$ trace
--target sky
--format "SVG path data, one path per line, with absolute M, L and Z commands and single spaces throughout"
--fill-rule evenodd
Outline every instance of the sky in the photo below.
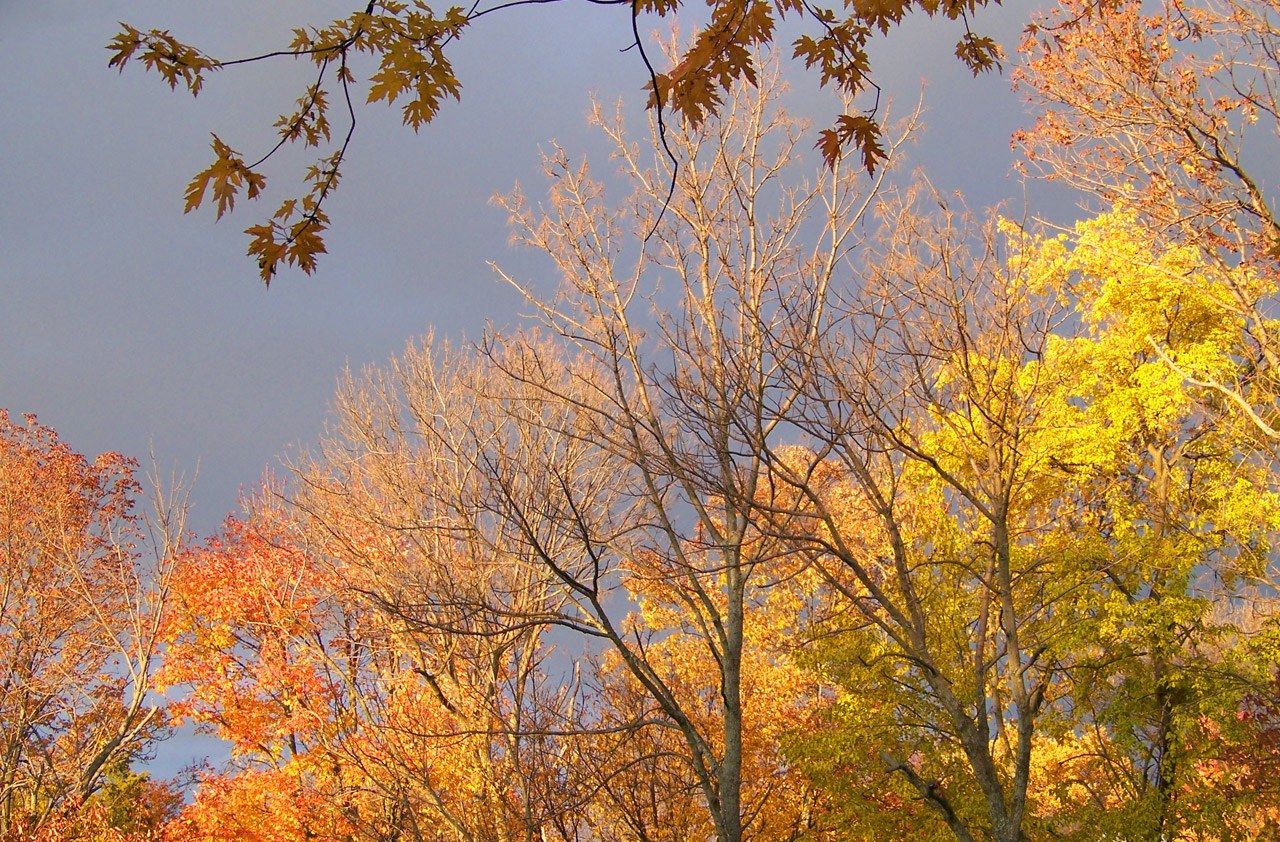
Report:
M 487 200 L 519 182 L 531 198 L 542 194 L 538 155 L 553 141 L 608 168 L 606 140 L 585 125 L 592 96 L 609 103 L 621 96 L 638 123 L 647 76 L 630 43 L 628 10 L 579 0 L 507 10 L 487 17 L 459 42 L 454 56 L 464 92 L 418 135 L 400 125 L 398 109 L 363 108 L 342 185 L 328 204 L 333 226 L 318 271 L 310 277 L 289 269 L 264 289 L 242 233 L 278 204 L 244 205 L 217 224 L 209 208 L 183 215 L 184 185 L 210 161 L 210 131 L 253 160 L 273 142 L 271 125 L 301 92 L 311 65 L 291 61 L 229 69 L 212 76 L 195 100 L 138 67 L 110 70 L 105 46 L 123 21 L 141 29 L 162 28 L 222 59 L 251 55 L 285 46 L 295 26 L 324 24 L 353 10 L 338 0 L 0 0 L 0 409 L 35 414 L 73 448 L 90 456 L 113 450 L 195 477 L 189 525 L 207 535 L 237 506 L 237 497 L 292 450 L 309 446 L 321 434 L 337 380 L 343 371 L 382 363 L 428 329 L 457 340 L 520 321 L 521 298 L 498 282 L 489 262 L 536 284 L 554 285 L 548 265 L 510 246 L 504 214 Z M 896 102 L 915 103 L 925 82 L 926 128 L 908 154 L 945 196 L 959 190 L 974 210 L 1005 202 L 1016 216 L 1024 210 L 1024 185 L 1011 171 L 1010 133 L 1028 121 L 1006 73 L 973 78 L 952 54 L 961 24 L 912 20 L 876 45 L 875 78 Z M 1031 5 L 980 13 L 973 27 L 1013 48 Z M 836 111 L 812 75 L 794 73 L 792 111 L 830 122 Z M 1031 184 L 1030 212 L 1069 222 L 1070 202 Z M 281 198 L 301 171 L 287 166 L 268 169 L 270 195 Z

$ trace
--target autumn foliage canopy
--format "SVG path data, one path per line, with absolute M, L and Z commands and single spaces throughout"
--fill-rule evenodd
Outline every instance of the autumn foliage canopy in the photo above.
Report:
M 920 119 L 846 114 L 820 136 L 823 164 L 805 168 L 803 129 L 784 112 L 779 65 L 758 55 L 783 13 L 816 23 L 794 54 L 850 95 L 870 85 L 865 45 L 912 9 L 963 19 L 979 4 L 850 3 L 843 9 L 729 1 L 649 79 L 655 105 L 644 144 L 602 107 L 592 111 L 630 195 L 614 197 L 586 166 L 554 146 L 544 160 L 546 199 L 500 195 L 518 242 L 545 255 L 560 282 L 554 290 L 497 272 L 526 298 L 529 320 L 462 347 L 428 334 L 387 365 L 342 378 L 325 437 L 253 493 L 215 536 L 189 540 L 170 496 L 140 515 L 134 463 L 113 453 L 88 461 L 34 420 L 0 419 L 0 840 L 135 842 L 787 842 L 902 838 L 974 840 L 1267 840 L 1280 828 L 1277 582 L 1277 227 L 1265 178 L 1280 112 L 1275 6 L 1265 2 L 1059 4 L 1028 27 L 1016 80 L 1035 110 L 1020 143 L 1030 170 L 1081 189 L 1097 211 L 1059 230 L 967 215 L 894 171 Z M 367 99 L 401 103 L 415 129 L 460 92 L 446 48 L 487 12 L 381 1 L 321 29 L 300 29 L 284 54 L 315 61 L 317 79 L 280 123 L 281 143 L 330 144 L 330 89 L 348 93 L 357 52 L 374 56 Z M 349 134 L 308 173 L 308 193 L 250 231 L 265 280 L 284 262 L 312 270 Z M 220 63 L 160 32 L 125 28 L 112 44 L 114 66 L 139 61 L 195 94 Z M 145 774 L 148 750 L 172 726 L 192 727 L 225 740 L 230 761 L 194 772 L 185 790 Z M 264 188 L 259 169 L 215 137 L 215 163 L 190 184 L 188 210 L 212 200 L 220 216 Z M 969 33 L 956 52 L 975 70 L 996 60 L 996 46 Z M 630 14 L 674 14 L 679 4 L 629 4 Z

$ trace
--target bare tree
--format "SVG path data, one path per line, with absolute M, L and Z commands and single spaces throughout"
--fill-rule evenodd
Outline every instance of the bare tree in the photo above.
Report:
M 674 840 L 690 832 L 726 842 L 741 841 L 785 790 L 770 778 L 744 780 L 745 729 L 768 702 L 751 687 L 752 661 L 785 658 L 754 639 L 747 617 L 777 581 L 797 573 L 779 541 L 753 528 L 751 508 L 771 441 L 787 434 L 783 414 L 801 395 L 789 361 L 776 353 L 772 333 L 801 319 L 818 331 L 830 285 L 845 271 L 885 169 L 869 184 L 861 167 L 817 169 L 807 179 L 796 177 L 800 126 L 778 110 L 779 82 L 774 69 L 699 127 L 653 125 L 646 153 L 598 109 L 594 119 L 616 143 L 623 175 L 635 190 L 626 204 L 610 207 L 599 184 L 558 149 L 545 163 L 553 185 L 546 209 L 529 209 L 518 194 L 503 198 L 522 241 L 547 253 L 563 277 L 558 293 L 548 299 L 517 283 L 537 309 L 542 335 L 492 335 L 475 355 L 414 347 L 389 371 L 343 387 L 338 428 L 315 461 L 298 466 L 306 487 L 297 501 L 330 537 L 331 553 L 354 587 L 397 627 L 413 669 L 444 700 L 462 692 L 450 670 L 462 660 L 487 673 L 478 702 L 496 776 L 521 789 L 519 835 Z M 558 691 L 540 679 L 550 627 L 579 634 L 581 664 Z M 594 681 L 628 707 L 583 706 L 580 689 Z M 713 668 L 713 675 L 680 676 L 682 652 Z M 691 779 L 691 793 L 654 794 L 655 781 Z M 647 802 L 635 789 L 639 769 L 654 773 Z M 589 797 L 593 806 L 578 811 L 590 827 L 574 826 L 569 814 Z M 592 783 L 573 779 L 578 766 L 591 768 Z M 894 153 L 914 123 L 911 118 L 888 151 Z
M 902 775 L 962 841 L 985 837 L 1012 842 L 1023 834 L 1033 739 L 1063 668 L 1054 643 L 1072 623 L 1066 600 L 1082 582 L 1052 545 L 1026 552 L 1034 533 L 1053 530 L 1061 476 L 1043 439 L 1042 397 L 1055 386 L 1040 367 L 1061 314 L 1051 298 L 1033 294 L 995 255 L 993 231 L 968 228 L 947 211 L 932 219 L 916 212 L 909 201 L 888 210 L 884 248 L 866 261 L 863 285 L 834 301 L 816 344 L 803 321 L 791 331 L 791 348 L 812 348 L 801 397 L 788 417 L 810 440 L 809 449 L 774 450 L 767 466 L 771 480 L 791 491 L 758 508 L 772 529 L 820 568 L 845 601 L 864 643 L 853 643 L 883 665 L 863 670 L 868 689 L 878 682 L 900 726 L 881 754 L 888 771 Z M 978 811 L 964 793 L 975 785 L 984 808 Z
M 540 387 L 547 400 L 576 406 L 572 423 L 555 434 L 591 443 L 594 463 L 611 466 L 613 498 L 601 502 L 582 495 L 573 468 L 554 458 L 493 472 L 493 481 L 515 523 L 530 522 L 534 512 L 554 511 L 572 550 L 551 548 L 531 529 L 522 537 L 572 597 L 564 613 L 571 623 L 606 644 L 661 723 L 679 735 L 677 756 L 696 784 L 717 842 L 740 842 L 749 831 L 768 783 L 744 780 L 744 729 L 754 712 L 743 709 L 747 615 L 789 566 L 781 544 L 754 528 L 752 506 L 770 447 L 789 433 L 785 418 L 800 394 L 791 359 L 780 353 L 773 334 L 800 321 L 816 338 L 830 290 L 860 242 L 859 225 L 883 182 L 883 171 L 871 184 L 842 164 L 797 179 L 797 125 L 777 109 L 780 86 L 773 70 L 756 87 L 738 86 L 723 112 L 698 129 L 685 124 L 662 137 L 656 124 L 646 154 L 628 140 L 619 120 L 596 110 L 594 118 L 616 143 L 620 169 L 635 191 L 625 208 L 612 209 L 586 171 L 557 149 L 545 164 L 553 184 L 546 208 L 530 209 L 518 193 L 499 200 L 512 214 L 519 240 L 548 254 L 563 280 L 550 299 L 507 276 L 537 308 L 537 319 L 576 353 L 568 381 L 589 398 L 578 398 L 543 373 L 546 365 L 534 348 L 517 365 L 503 359 L 500 367 L 521 388 Z M 710 656 L 717 691 L 714 717 L 695 716 L 697 702 L 679 689 L 657 652 L 669 635 L 693 641 Z M 679 618 L 658 629 L 629 613 L 626 595 L 645 605 L 664 605 Z M 519 489 L 529 475 L 556 478 L 550 493 L 533 499 Z M 636 835 L 665 840 L 675 830 L 658 825 Z M 911 118 L 891 146 L 893 155 L 914 124 Z M 490 354 L 509 351 L 494 337 Z

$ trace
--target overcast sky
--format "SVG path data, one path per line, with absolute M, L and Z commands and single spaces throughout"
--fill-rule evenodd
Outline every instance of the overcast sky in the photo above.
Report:
M 317 439 L 339 373 L 383 361 L 431 327 L 451 338 L 478 337 L 486 321 L 511 325 L 522 308 L 516 294 L 498 284 L 486 262 L 494 260 L 514 275 L 552 284 L 546 264 L 509 248 L 504 215 L 487 200 L 520 180 L 530 198 L 543 192 L 537 169 L 539 146 L 554 138 L 572 154 L 591 153 L 599 168 L 608 167 L 603 139 L 584 124 L 591 96 L 639 105 L 645 73 L 635 52 L 619 52 L 631 39 L 626 9 L 573 2 L 516 9 L 486 18 L 457 45 L 456 63 L 464 94 L 418 135 L 401 126 L 397 109 L 363 110 L 342 185 L 328 206 L 334 224 L 317 275 L 286 271 L 264 290 L 241 233 L 276 205 L 243 206 L 217 225 L 210 210 L 182 215 L 184 184 L 210 161 L 210 131 L 252 159 L 270 146 L 273 120 L 299 95 L 310 65 L 284 63 L 227 70 L 211 77 L 199 99 L 167 89 L 158 77 L 131 66 L 122 75 L 108 68 L 106 45 L 122 20 L 140 28 L 163 28 L 223 59 L 281 48 L 296 25 L 321 25 L 352 10 L 339 0 L 0 0 L 0 409 L 36 414 L 74 448 L 91 456 L 113 449 L 144 460 L 150 447 L 165 470 L 198 471 L 192 524 L 207 534 L 235 507 L 238 490 L 251 485 L 287 451 Z M 952 55 L 960 24 L 914 21 L 876 48 L 876 78 L 897 100 L 914 102 L 926 80 L 927 128 L 910 156 L 942 191 L 962 190 L 974 209 L 1005 201 L 1021 212 L 1023 187 L 1010 173 L 1009 135 L 1026 120 L 1006 74 L 973 79 Z M 997 36 L 1011 50 L 1030 8 L 1022 4 L 978 16 L 974 29 Z M 833 113 L 810 75 L 797 74 L 794 110 L 830 120 Z M 289 190 L 297 169 L 268 169 L 273 185 Z M 1063 212 L 1033 203 L 1032 211 L 1063 217 Z

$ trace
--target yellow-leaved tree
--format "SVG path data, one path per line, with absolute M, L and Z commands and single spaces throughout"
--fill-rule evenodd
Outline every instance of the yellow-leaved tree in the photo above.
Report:
M 1214 267 L 1221 282 L 1201 291 L 1241 326 L 1249 363 L 1230 370 L 1198 369 L 1196 359 L 1167 360 L 1195 387 L 1229 401 L 1269 437 L 1280 440 L 1275 414 L 1280 346 L 1272 320 L 1275 280 L 1280 267 L 1280 220 L 1268 180 L 1280 127 L 1280 33 L 1275 0 L 1249 0 L 1092 3 L 1065 0 L 1029 25 L 1020 51 L 1025 61 L 1014 76 L 1035 108 L 1035 125 L 1015 136 L 1037 173 L 1133 211 L 1132 219 L 1167 241 L 1200 249 L 1200 260 Z M 1160 348 L 1160 335 L 1150 337 Z
M 1226 375 L 1246 363 L 1243 320 L 1215 305 L 1226 280 L 1192 248 L 1164 246 L 1125 212 L 1082 223 L 1071 237 L 1040 239 L 1005 225 L 1007 261 L 986 250 L 974 261 L 938 246 L 953 241 L 945 230 L 918 227 L 918 217 L 896 215 L 881 267 L 880 297 L 849 310 L 843 326 L 832 329 L 804 423 L 815 443 L 809 459 L 778 459 L 776 474 L 802 492 L 801 506 L 774 516 L 849 602 L 849 620 L 834 624 L 813 662 L 844 687 L 827 732 L 797 738 L 793 748 L 828 790 L 845 796 L 836 817 L 872 836 L 884 805 L 924 801 L 959 839 L 1131 834 L 1152 838 L 1220 831 L 1232 807 L 1213 797 L 1197 766 L 1197 739 L 1206 720 L 1231 721 L 1243 693 L 1266 672 L 1272 646 L 1265 635 L 1250 639 L 1220 610 L 1270 578 L 1269 543 L 1280 517 L 1270 464 L 1259 454 L 1256 427 L 1211 403 L 1168 364 L 1167 357 Z M 876 749 L 897 782 L 857 767 Z

